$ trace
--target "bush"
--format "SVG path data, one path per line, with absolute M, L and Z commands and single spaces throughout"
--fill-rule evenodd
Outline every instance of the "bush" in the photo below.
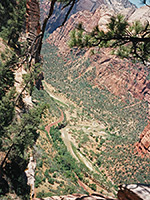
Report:
M 36 188 L 40 185 L 38 184 L 41 184 L 43 179 L 42 177 L 37 175 L 36 177 L 35 175 L 35 186 Z
M 56 178 L 57 176 L 57 174 L 55 172 L 53 175 L 53 178 Z
M 54 184 L 54 179 L 50 178 L 49 177 L 48 181 L 50 184 Z
M 43 198 L 45 195 L 44 190 L 40 191 L 42 192 L 38 192 L 36 196 L 38 197 L 36 198 Z
M 49 170 L 47 168 L 46 171 L 44 173 L 45 177 L 48 178 L 50 177 L 49 172 Z
M 89 186 L 92 190 L 96 191 L 96 187 L 97 189 L 96 184 L 89 184 Z

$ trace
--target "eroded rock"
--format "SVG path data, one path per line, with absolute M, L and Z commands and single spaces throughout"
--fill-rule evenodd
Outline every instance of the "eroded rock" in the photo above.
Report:
M 142 155 L 144 154 L 142 153 L 148 153 L 146 154 L 150 155 L 150 122 L 145 128 L 140 136 L 140 138 L 139 142 L 136 143 L 136 147 L 138 152 Z
M 104 85 L 109 91 L 115 95 L 120 97 L 124 101 L 130 95 L 137 99 L 147 101 L 148 103 L 148 117 L 147 122 L 150 118 L 150 82 L 147 77 L 149 77 L 149 71 L 142 65 L 138 63 L 134 64 L 126 59 L 123 60 L 114 55 L 110 55 L 111 49 L 107 48 L 108 49 L 103 48 L 100 50 L 100 54 L 96 54 L 90 58 L 91 66 L 95 66 L 96 70 L 96 76 L 93 80 L 93 77 L 87 77 L 88 81 L 90 81 L 95 84 L 96 87 L 103 88 Z M 69 35 L 70 31 L 74 29 L 77 24 L 82 22 L 83 26 L 86 31 L 90 31 L 98 24 L 100 29 L 106 30 L 106 25 L 111 17 L 116 12 L 112 9 L 105 5 L 101 5 L 94 13 L 86 10 L 81 12 L 81 11 L 71 16 L 69 20 L 65 23 L 64 27 L 59 28 L 50 35 L 47 41 L 51 44 L 53 44 L 57 46 L 62 54 L 66 57 L 69 55 L 70 50 L 67 44 L 69 40 Z M 148 131 L 147 127 L 141 137 L 140 142 L 146 144 L 148 151 L 139 144 L 139 149 L 145 153 L 149 152 L 150 137 Z M 138 9 L 134 12 L 140 13 L 139 19 L 144 17 L 145 21 L 149 19 L 147 8 L 143 7 L 141 14 Z M 127 19 L 129 16 L 130 23 L 134 22 L 131 20 L 133 14 L 126 12 Z M 91 54 L 89 49 L 83 56 L 87 58 Z M 126 13 L 122 9 L 121 13 Z M 143 134 L 147 134 L 144 137 Z M 79 53 L 79 50 L 76 51 Z
M 122 185 L 120 186 L 120 190 L 118 192 L 118 199 L 121 200 L 150 200 L 150 185 L 138 184 L 132 184 L 128 185 Z

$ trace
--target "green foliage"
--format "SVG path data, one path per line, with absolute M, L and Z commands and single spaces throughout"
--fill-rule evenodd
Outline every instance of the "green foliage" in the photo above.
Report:
M 41 117 L 44 109 L 46 109 L 44 105 L 39 106 L 35 106 L 31 109 L 25 106 L 22 100 L 23 94 L 26 89 L 31 96 L 34 87 L 35 81 L 38 77 L 40 70 L 39 64 L 33 65 L 29 65 L 27 64 L 26 68 L 27 74 L 24 75 L 24 83 L 22 91 L 20 94 L 17 94 L 14 88 L 14 73 L 20 62 L 24 56 L 25 51 L 23 46 L 19 40 L 19 38 L 25 28 L 26 0 L 7 0 L 0 2 L 0 35 L 7 44 L 11 47 L 11 51 L 14 51 L 14 54 L 11 59 L 8 59 L 9 56 L 2 52 L 1 57 L 2 61 L 0 61 L 0 118 L 0 150 L 3 151 L 4 156 L 1 160 L 0 170 L 5 177 L 11 188 L 14 189 L 17 195 L 24 195 L 23 199 L 30 199 L 25 195 L 29 193 L 28 186 L 25 190 L 26 182 L 22 184 L 20 176 L 25 169 L 28 161 L 28 157 L 27 153 L 29 148 L 32 148 L 36 141 L 39 135 L 37 131 L 39 125 L 41 121 Z M 39 176 L 36 180 L 36 186 L 38 186 L 44 179 Z M 15 109 L 17 105 L 22 111 L 16 116 Z M 49 182 L 53 184 L 54 180 L 51 178 L 49 178 Z M 70 3 L 67 1 L 60 1 L 63 3 Z M 20 58 L 17 60 L 14 55 L 18 56 Z M 39 168 L 42 167 L 42 163 L 39 163 Z
M 35 178 L 35 186 L 36 188 L 40 186 L 39 185 L 42 183 L 43 177 L 41 175 L 36 175 Z
M 70 36 L 71 40 L 69 42 L 69 47 L 71 47 L 71 48 L 75 46 L 77 46 L 76 32 L 75 28 L 74 31 L 73 29 L 70 33 Z
M 83 165 L 82 168 L 78 162 L 73 158 L 67 150 L 67 148 L 64 143 L 62 139 L 61 140 L 61 135 L 60 131 L 56 128 L 52 127 L 50 130 L 50 134 L 52 138 L 53 142 L 53 147 L 57 150 L 57 154 L 56 154 L 54 159 L 57 163 L 59 167 L 59 170 L 64 173 L 64 174 L 67 178 L 71 178 L 71 179 L 75 184 L 77 181 L 75 174 L 76 174 L 80 180 L 84 180 L 83 179 L 82 169 L 83 171 L 84 169 Z
M 48 178 L 48 182 L 53 185 L 55 180 L 52 178 Z
M 23 199 L 28 199 L 28 195 L 30 190 L 27 186 L 24 178 L 24 171 L 26 168 L 28 160 L 28 156 L 25 152 L 27 151 L 29 147 L 32 147 L 35 143 L 38 136 L 37 129 L 41 120 L 42 113 L 45 108 L 45 105 L 38 106 L 25 112 L 20 114 L 20 120 L 18 121 L 15 114 L 16 98 L 16 92 L 14 87 L 14 67 L 17 59 L 13 56 L 8 59 L 6 54 L 4 63 L 0 62 L 0 94 L 1 92 L 0 101 L 0 151 L 4 153 L 3 161 L 1 158 L 1 169 L 5 174 L 6 179 L 5 182 L 9 181 L 9 184 L 18 196 L 23 195 Z M 11 55 L 9 52 L 9 56 Z
M 0 148 L 2 148 L 3 140 L 3 138 L 5 132 L 5 137 L 9 136 L 6 131 L 8 127 L 11 123 L 15 114 L 15 110 L 14 112 L 15 107 L 14 102 L 15 94 L 14 81 L 14 74 L 12 65 L 13 65 L 16 60 L 14 56 L 13 55 L 8 59 L 6 55 L 5 53 L 6 58 L 5 62 L 2 62 L 2 60 L 0 60 Z
M 117 17 L 112 16 L 110 20 L 110 23 L 108 25 L 108 32 L 107 34 L 111 37 L 115 36 L 116 38 L 117 34 L 119 36 L 123 35 L 122 36 L 126 34 L 126 30 L 128 26 L 128 23 L 127 22 L 121 14 L 117 15 Z
M 141 60 L 145 65 L 148 60 L 149 62 L 150 46 L 150 39 L 149 28 L 150 26 L 148 22 L 144 25 L 140 22 L 139 21 L 135 21 L 132 25 L 129 25 L 127 21 L 123 16 L 119 14 L 117 17 L 111 17 L 109 22 L 107 26 L 108 29 L 106 33 L 102 30 L 101 29 L 100 31 L 98 26 L 95 27 L 92 32 L 88 33 L 84 29 L 81 24 L 77 28 L 77 29 L 72 31 L 70 37 L 69 46 L 71 47 L 75 46 L 82 47 L 90 47 L 94 46 L 103 47 L 112 47 L 115 49 L 114 54 L 115 52 L 118 56 L 131 58 L 134 60 Z
M 28 73 L 23 75 L 24 84 L 26 87 L 27 92 L 28 92 L 31 96 L 34 89 L 35 81 L 36 79 L 37 81 L 40 71 L 41 73 L 41 67 L 40 63 L 35 63 L 37 64 L 33 64 L 30 68 L 31 69 L 27 69 Z
M 11 55 L 10 58 L 5 57 L 7 58 L 7 61 L 6 59 L 4 63 L 3 60 L 0 59 L 0 95 L 1 93 L 0 97 L 0 101 L 4 95 L 5 97 L 5 95 L 14 85 L 14 72 L 13 68 L 14 69 L 13 65 L 16 61 L 16 59 L 15 55 Z M 3 53 L 6 57 L 6 53 L 8 53 L 8 52 L 4 53 Z
M 25 18 L 26 6 L 26 1 L 24 0 L 6 0 L 0 2 L 0 37 L 1 37 L 7 41 L 8 41 L 8 44 L 12 46 L 14 48 L 20 50 L 20 45 L 18 41 L 20 34 L 22 31 L 24 27 Z M 6 11 L 7 9 L 7 13 Z
M 142 132 L 147 123 L 147 118 L 148 106 L 146 102 L 137 100 L 127 93 L 124 98 L 124 102 L 119 98 L 109 92 L 105 87 L 105 85 L 101 85 L 104 89 L 97 89 L 92 83 L 86 80 L 89 78 L 94 81 L 96 70 L 91 64 L 92 70 L 85 73 L 86 69 L 90 66 L 90 62 L 82 61 L 77 60 L 82 58 L 83 54 L 79 54 L 78 57 L 74 56 L 72 52 L 65 59 L 68 61 L 64 61 L 63 57 L 58 56 L 58 52 L 56 46 L 49 46 L 49 44 L 45 44 L 43 51 L 44 59 L 48 62 L 44 64 L 45 77 L 46 81 L 59 90 L 63 94 L 69 94 L 69 99 L 78 104 L 79 106 L 82 101 L 82 109 L 84 109 L 84 115 L 93 117 L 103 123 L 108 128 L 103 130 L 106 134 L 105 138 L 99 138 L 97 145 L 99 149 L 99 155 L 95 155 L 91 151 L 89 155 L 85 154 L 88 158 L 92 157 L 97 167 L 105 168 L 107 172 L 115 184 L 117 185 L 121 183 L 122 179 L 126 179 L 126 183 L 139 182 L 147 183 L 148 179 L 143 177 L 148 174 L 143 171 L 137 163 L 141 163 L 148 170 L 148 159 L 146 162 L 146 158 L 142 158 L 142 160 L 137 156 L 131 152 L 134 147 L 134 143 L 138 141 L 139 137 L 137 133 Z M 101 184 L 108 189 L 112 188 L 112 185 L 106 179 L 103 173 L 100 172 L 95 178 Z M 84 181 L 84 177 L 80 167 L 79 171 L 75 169 L 75 173 Z M 134 66 L 134 65 L 127 61 L 124 63 L 129 69 Z M 119 172 L 119 168 L 125 165 L 127 166 L 124 172 Z M 84 142 L 84 135 L 80 133 L 77 137 Z M 101 147 L 105 147 L 107 150 L 101 152 Z M 113 69 L 116 67 L 112 64 L 108 68 Z M 133 167 L 131 167 L 137 165 L 138 169 L 135 171 Z M 120 147 L 115 147 L 119 144 L 125 144 Z M 124 74 L 124 69 L 120 63 L 120 66 Z M 72 81 L 68 80 L 67 77 L 71 77 Z M 85 145 L 78 142 L 80 146 Z M 71 50 L 76 53 L 75 49 Z M 124 160 L 128 159 L 128 163 Z M 131 177 L 131 173 L 135 175 Z M 81 76 L 78 75 L 80 71 Z M 128 169 L 130 169 L 130 173 Z
M 93 190 L 96 191 L 96 184 L 92 184 L 94 183 L 90 184 L 89 183 L 89 187 Z
M 36 198 L 41 198 L 45 197 L 45 193 L 43 189 L 40 193 L 39 191 L 36 196 L 38 197 Z

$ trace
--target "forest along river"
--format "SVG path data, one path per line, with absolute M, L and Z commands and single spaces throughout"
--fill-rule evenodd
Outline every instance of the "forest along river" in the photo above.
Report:
M 89 124 L 89 122 L 83 120 L 82 123 L 79 119 L 79 123 L 76 124 L 78 125 L 68 125 L 60 130 L 62 135 L 62 138 L 68 150 L 73 157 L 78 161 L 80 161 L 84 163 L 88 169 L 97 173 L 97 171 L 91 162 L 76 149 L 76 152 L 73 151 L 71 140 L 71 136 L 69 133 L 70 129 L 74 128 L 79 129 L 84 129 L 85 126 L 88 122 L 89 127 L 91 125 L 93 129 L 98 126 L 97 132 L 98 136 L 104 136 L 107 134 L 103 131 L 99 131 L 100 129 L 104 129 L 105 127 L 94 120 Z M 78 107 L 72 102 L 63 96 L 55 94 L 54 94 L 56 90 L 55 89 L 54 87 L 44 81 L 43 80 L 43 84 L 46 90 L 50 97 L 51 97 L 54 99 L 63 106 L 66 107 L 65 114 L 68 122 L 72 120 L 72 117 L 77 118 L 78 118 L 77 113 Z M 61 116 L 60 117 L 57 121 L 50 124 L 46 126 L 46 128 L 49 133 L 50 127 L 51 127 L 63 121 L 64 119 L 64 114 L 62 110 L 58 107 L 61 112 Z M 78 179 L 78 184 L 82 187 L 88 192 L 90 193 L 93 192 L 90 188 Z M 104 188 L 99 185 L 99 189 L 100 188 L 107 193 L 107 192 Z M 71 107 L 72 107 L 73 105 L 74 109 L 72 113 Z
M 77 157 L 72 148 L 71 141 L 70 143 L 70 138 L 68 133 L 69 129 L 68 125 L 67 127 L 66 127 L 62 129 L 61 128 L 62 138 L 68 150 L 74 158 L 78 161 L 79 161 L 79 159 L 86 165 L 89 170 L 94 171 L 95 171 L 95 170 L 91 162 L 87 159 L 78 151 L 77 150 L 78 157 Z M 50 97 L 51 97 L 61 103 L 66 104 L 64 105 L 69 106 L 70 103 L 69 101 L 69 104 L 68 104 L 66 99 L 62 97 L 59 97 L 53 94 L 53 92 L 55 89 L 49 84 L 44 81 L 43 84 L 46 90 Z M 61 112 L 61 116 L 59 120 L 46 126 L 46 129 L 49 133 L 50 127 L 52 127 L 54 125 L 58 124 L 58 123 L 63 121 L 64 118 L 62 110 L 59 107 L 59 109 Z M 67 111 L 67 121 L 71 120 L 70 119 L 70 116 Z

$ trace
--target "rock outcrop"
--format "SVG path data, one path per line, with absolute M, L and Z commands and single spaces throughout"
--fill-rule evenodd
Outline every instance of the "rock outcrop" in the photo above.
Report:
M 40 31 L 41 33 L 40 16 L 40 12 L 39 1 L 37 0 L 27 0 L 26 9 L 27 7 L 26 14 L 27 12 L 26 19 L 26 36 L 28 44 L 28 49 L 30 56 L 29 61 L 34 58 L 34 61 L 32 62 L 37 63 L 41 61 L 39 60 L 41 60 L 39 51 L 37 51 L 37 48 L 40 42 L 41 38 Z M 35 82 L 36 87 L 39 89 L 43 89 L 42 81 L 44 77 L 43 78 L 43 73 L 41 72 L 38 77 L 36 81 Z
M 88 195 L 79 194 L 75 194 L 63 196 L 54 196 L 40 199 L 38 198 L 34 198 L 33 200 L 68 200 L 118 200 L 149 200 L 150 198 L 150 185 L 138 184 L 131 184 L 129 185 L 121 185 L 117 195 L 118 197 L 117 199 L 109 197 L 104 196 L 100 194 L 93 194 L 88 196 Z
M 150 122 L 145 128 L 140 136 L 140 138 L 139 142 L 136 143 L 136 147 L 138 152 L 143 156 L 143 153 L 147 153 L 150 157 Z
M 27 0 L 26 8 L 27 6 L 26 13 L 27 13 L 26 18 L 26 34 L 28 35 L 26 35 L 29 45 L 31 45 L 35 39 L 39 34 L 41 30 L 40 23 L 40 11 L 39 4 L 38 0 Z
M 133 13 L 129 18 L 129 22 L 137 21 L 138 20 L 142 22 L 143 23 L 149 21 L 150 23 L 150 7 L 146 6 L 142 6 L 144 7 L 141 7 L 135 10 L 135 12 L 133 12 Z
M 95 80 L 91 80 L 97 85 L 105 85 L 109 91 L 119 96 L 123 99 L 127 94 L 130 91 L 135 98 L 142 99 L 146 100 L 150 105 L 150 82 L 147 78 L 150 72 L 140 64 L 134 64 L 127 60 L 122 60 L 118 58 L 118 57 L 114 55 L 110 55 L 111 49 L 101 49 L 101 55 L 99 54 L 94 55 L 92 59 L 93 64 L 96 68 L 96 76 Z M 69 20 L 66 22 L 65 26 L 57 29 L 54 33 L 50 35 L 47 41 L 51 44 L 56 45 L 62 53 L 67 54 L 70 50 L 67 44 L 69 39 L 69 33 L 78 23 L 82 22 L 84 27 L 86 31 L 90 31 L 98 24 L 100 29 L 105 29 L 108 22 L 111 16 L 115 14 L 115 12 L 104 5 L 103 5 L 93 13 L 87 11 L 83 11 L 71 16 Z M 85 56 L 89 56 L 88 50 Z M 113 68 L 110 66 L 113 65 Z
M 30 195 L 33 197 L 34 195 L 34 189 L 35 175 L 36 161 L 31 155 L 26 171 L 25 169 L 25 171 L 27 178 L 27 184 L 30 185 L 31 189 Z
M 55 196 L 44 198 L 41 199 L 44 200 L 63 200 L 61 199 L 66 200 L 117 200 L 117 199 L 109 197 L 106 197 L 100 194 L 94 194 L 87 196 L 89 195 L 79 194 L 72 194 L 72 195 L 56 196 Z M 32 199 L 35 200 L 42 200 L 38 198 L 37 198 Z
M 120 11 L 125 9 L 128 14 L 130 15 L 136 10 L 136 6 L 129 1 L 127 0 L 123 1 L 123 0 L 85 0 L 79 0 L 73 8 L 69 16 L 70 17 L 80 11 L 89 11 L 93 13 L 102 5 L 104 5 L 108 7 L 108 9 L 110 9 L 116 12 L 120 12 Z M 56 3 L 55 9 L 53 15 L 49 21 L 47 27 L 47 31 L 48 33 L 52 33 L 56 28 L 60 26 L 64 20 L 65 13 L 68 11 L 68 8 L 66 8 L 62 10 L 62 4 L 60 3 Z M 41 3 L 40 7 L 41 9 L 41 23 L 47 14 L 48 10 L 50 6 L 50 2 L 47 0 L 42 0 Z
M 119 200 L 149 200 L 150 198 L 150 185 L 138 184 L 132 184 L 128 185 L 122 185 L 120 186 L 120 190 L 118 191 L 118 195 L 117 195 Z
M 41 56 L 34 50 L 36 50 L 38 41 L 37 37 L 40 33 L 41 30 L 40 25 L 40 11 L 39 4 L 38 0 L 27 0 L 26 5 L 26 33 L 25 37 L 22 37 L 21 40 L 26 41 L 27 41 L 28 47 L 28 51 L 26 56 L 29 57 L 28 62 L 29 65 L 30 61 L 31 59 L 33 64 L 37 61 L 39 60 L 39 56 Z M 25 70 L 22 64 L 21 64 L 17 70 L 15 72 L 15 85 L 16 89 L 19 94 L 23 94 L 22 102 L 24 105 L 24 107 L 32 107 L 32 102 L 31 97 L 22 86 L 23 80 L 23 75 L 27 74 L 26 68 Z M 41 80 L 43 79 L 43 75 L 41 78 L 41 74 L 39 75 L 40 79 L 37 80 L 35 84 L 40 88 L 42 87 Z M 20 109 L 22 109 L 21 106 Z

